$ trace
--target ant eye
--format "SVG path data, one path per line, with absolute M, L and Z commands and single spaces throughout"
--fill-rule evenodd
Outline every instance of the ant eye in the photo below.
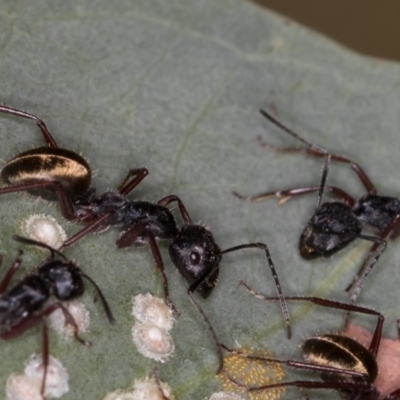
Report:
M 196 265 L 200 263 L 201 257 L 199 253 L 197 252 L 192 252 L 190 255 L 190 260 L 192 264 Z

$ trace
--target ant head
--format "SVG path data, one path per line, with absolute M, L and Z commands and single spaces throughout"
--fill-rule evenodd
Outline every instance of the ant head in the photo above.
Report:
M 299 246 L 299 250 L 302 257 L 306 259 L 314 259 L 320 257 L 328 257 L 345 247 L 357 237 L 359 237 L 362 229 L 361 224 L 352 212 L 351 208 L 345 204 L 340 202 L 329 202 L 323 204 L 309 221 L 306 226 L 300 237 Z
M 171 244 L 169 248 L 169 254 L 174 264 L 189 283 L 193 283 L 202 278 L 206 278 L 200 285 L 197 290 L 203 297 L 207 297 L 211 292 L 216 282 L 218 275 L 218 267 L 222 257 L 221 249 L 215 242 L 211 232 L 199 225 L 191 224 L 184 224 L 175 240 Z
M 82 274 L 79 268 L 65 257 L 61 252 L 44 243 L 40 242 L 25 237 L 14 235 L 13 239 L 21 243 L 44 248 L 49 250 L 52 256 L 37 267 L 38 273 L 42 278 L 50 283 L 55 297 L 60 300 L 70 300 L 82 295 L 84 291 L 84 287 L 82 279 Z M 56 254 L 64 259 L 63 260 L 55 259 Z
M 84 292 L 84 287 L 81 270 L 76 265 L 71 262 L 66 262 L 59 260 L 47 260 L 38 267 L 38 274 L 44 279 L 50 283 L 52 288 L 53 294 L 58 300 L 65 301 L 71 300 L 81 296 Z

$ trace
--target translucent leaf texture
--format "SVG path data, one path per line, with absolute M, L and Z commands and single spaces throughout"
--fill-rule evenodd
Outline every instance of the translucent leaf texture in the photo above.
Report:
M 231 195 L 232 190 L 250 194 L 319 183 L 322 161 L 295 155 L 270 153 L 259 147 L 255 139 L 258 134 L 274 145 L 298 145 L 259 116 L 258 108 L 274 109 L 281 120 L 313 142 L 361 162 L 382 194 L 399 195 L 400 185 L 397 175 L 400 115 L 400 66 L 358 56 L 294 24 L 246 2 L 205 0 L 132 0 L 66 2 L 61 0 L 5 1 L 0 6 L 0 102 L 39 115 L 46 121 L 59 145 L 81 152 L 97 172 L 92 182 L 99 192 L 116 187 L 130 168 L 147 166 L 151 173 L 130 197 L 155 201 L 171 193 L 181 196 L 193 220 L 208 225 L 222 249 L 254 241 L 267 243 L 286 294 L 313 294 L 340 300 L 348 299 L 343 290 L 359 266 L 367 246 L 359 243 L 328 260 L 305 262 L 298 256 L 297 241 L 303 226 L 315 208 L 315 195 L 306 196 L 279 207 L 274 200 L 256 204 L 243 203 Z M 50 331 L 51 353 L 62 361 L 70 373 L 71 390 L 64 399 L 101 399 L 111 390 L 128 388 L 134 379 L 151 373 L 155 364 L 141 356 L 131 343 L 131 297 L 138 293 L 162 294 L 162 285 L 147 247 L 118 251 L 114 245 L 119 230 L 111 229 L 106 233 L 89 236 L 66 251 L 103 289 L 117 320 L 117 326 L 109 327 L 99 302 L 93 303 L 94 292 L 89 286 L 83 300 L 92 313 L 92 327 L 85 337 L 94 343 L 89 350 Z M 302 358 L 298 345 L 307 335 L 341 329 L 342 314 L 305 305 L 291 305 L 294 333 L 289 343 L 285 336 L 279 306 L 255 299 L 237 285 L 240 278 L 264 293 L 276 293 L 263 252 L 249 250 L 223 256 L 218 285 L 209 299 L 201 302 L 223 344 L 266 347 L 282 358 Z M 186 295 L 187 286 L 168 258 L 168 242 L 160 244 L 174 302 L 182 314 L 172 331 L 176 346 L 175 356 L 160 368 L 161 379 L 170 384 L 179 400 L 208 398 L 219 386 L 214 376 L 217 366 L 215 349 L 208 330 Z M 395 319 L 400 317 L 398 283 L 400 250 L 391 242 L 365 286 L 359 303 L 382 311 L 387 318 L 384 334 L 395 337 Z M 1 196 L 1 228 L 0 249 L 8 266 L 21 246 L 10 240 L 28 214 L 46 212 L 63 222 L 59 208 L 20 194 Z M 35 123 L 0 115 L 1 158 L 6 160 L 21 151 L 43 144 Z M 23 371 L 23 362 L 41 346 L 41 333 L 38 327 L 13 340 L 0 343 L 1 388 L 10 372 Z M 365 191 L 347 165 L 332 165 L 328 180 L 359 198 Z M 23 273 L 28 271 L 44 257 L 41 253 L 25 248 Z M 356 321 L 372 330 L 375 319 L 362 317 Z M 332 399 L 334 394 L 318 392 L 309 397 Z M 297 399 L 300 394 L 292 388 L 284 398 Z M 80 227 L 62 222 L 70 235 Z M 296 371 L 289 374 L 287 379 L 300 379 Z

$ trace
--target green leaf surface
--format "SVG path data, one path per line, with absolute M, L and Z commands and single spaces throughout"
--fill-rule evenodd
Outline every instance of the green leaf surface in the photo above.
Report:
M 313 142 L 358 161 L 382 193 L 395 196 L 400 193 L 400 183 L 397 177 L 400 115 L 400 66 L 356 55 L 295 24 L 249 3 L 236 0 L 116 0 L 112 1 L 4 0 L 0 6 L 0 102 L 38 115 L 46 121 L 59 145 L 83 153 L 97 173 L 92 182 L 99 192 L 116 187 L 129 169 L 146 166 L 151 174 L 133 193 L 130 198 L 154 201 L 171 193 L 181 196 L 194 222 L 200 221 L 209 227 L 221 249 L 256 241 L 268 244 L 285 293 L 315 295 L 346 301 L 343 290 L 359 267 L 368 246 L 359 242 L 330 259 L 308 263 L 300 258 L 297 249 L 298 236 L 315 207 L 315 195 L 306 196 L 279 207 L 275 200 L 254 204 L 242 202 L 230 194 L 233 189 L 245 194 L 319 184 L 322 161 L 297 155 L 269 153 L 258 146 L 255 137 L 259 135 L 272 144 L 284 146 L 298 145 L 258 115 L 259 107 L 275 111 L 281 120 Z M 85 337 L 94 343 L 90 350 L 50 332 L 51 353 L 63 362 L 69 371 L 71 389 L 64 400 L 100 400 L 111 390 L 128 388 L 133 380 L 152 373 L 155 363 L 138 354 L 131 341 L 131 296 L 148 291 L 162 296 L 162 284 L 148 248 L 115 249 L 118 229 L 111 229 L 106 233 L 89 236 L 64 252 L 101 286 L 117 319 L 117 325 L 109 327 L 99 302 L 93 304 L 94 291 L 89 287 L 82 299 L 92 313 L 92 325 Z M 221 341 L 230 347 L 239 344 L 258 348 L 267 347 L 281 358 L 302 358 L 298 345 L 305 336 L 341 329 L 342 314 L 306 305 L 290 305 L 294 333 L 291 341 L 286 340 L 279 306 L 255 299 L 237 284 L 241 278 L 257 289 L 274 295 L 275 288 L 262 251 L 249 250 L 223 256 L 218 285 L 209 299 L 201 302 Z M 218 364 L 210 333 L 186 294 L 187 285 L 170 262 L 167 243 L 160 244 L 170 284 L 171 299 L 182 314 L 172 331 L 176 346 L 174 357 L 160 367 L 161 380 L 169 382 L 178 400 L 207 398 L 220 387 L 214 376 Z M 387 318 L 383 334 L 395 337 L 395 319 L 400 317 L 398 292 L 400 251 L 396 242 L 390 244 L 366 284 L 359 303 L 383 312 Z M 58 207 L 20 194 L 1 196 L 1 226 L 0 249 L 7 267 L 21 246 L 11 240 L 23 218 L 33 213 L 49 212 L 62 222 L 70 235 L 80 228 L 63 220 Z M 35 123 L 0 115 L 1 157 L 5 161 L 22 151 L 44 143 Z M 32 352 L 41 350 L 41 330 L 37 328 L 0 345 L 1 374 L 0 387 L 4 387 L 8 374 L 23 370 L 23 363 Z M 365 191 L 349 166 L 332 164 L 328 181 L 359 198 Z M 25 249 L 23 275 L 44 257 L 31 249 Z M 332 392 L 309 393 L 311 398 L 333 399 Z M 371 330 L 374 326 L 374 318 L 359 318 L 358 322 Z M 307 379 L 311 374 L 293 371 L 287 379 Z M 298 399 L 301 395 L 293 388 L 283 398 Z

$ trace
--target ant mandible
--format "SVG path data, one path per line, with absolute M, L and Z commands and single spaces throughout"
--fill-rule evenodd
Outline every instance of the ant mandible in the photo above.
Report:
M 356 301 L 367 278 L 378 259 L 386 248 L 386 238 L 396 238 L 400 233 L 400 199 L 378 195 L 375 187 L 359 164 L 344 156 L 330 153 L 318 146 L 309 142 L 287 127 L 264 110 L 259 110 L 263 116 L 282 130 L 308 146 L 304 148 L 278 148 L 267 144 L 258 138 L 263 147 L 280 152 L 302 152 L 314 157 L 324 157 L 325 161 L 320 185 L 314 186 L 295 188 L 279 191 L 268 192 L 253 196 L 243 196 L 233 191 L 236 196 L 244 200 L 255 202 L 264 200 L 271 197 L 279 197 L 283 203 L 292 197 L 318 192 L 316 208 L 315 213 L 308 222 L 300 237 L 299 246 L 300 255 L 306 259 L 314 259 L 320 257 L 329 257 L 343 248 L 358 238 L 374 242 L 361 267 L 346 291 L 354 289 L 351 298 L 351 304 Z M 349 164 L 362 182 L 368 193 L 357 201 L 345 191 L 335 186 L 325 186 L 330 160 Z M 340 201 L 321 203 L 322 194 L 325 188 Z M 365 235 L 361 234 L 363 223 L 378 231 L 379 237 Z
M 58 200 L 64 217 L 68 220 L 78 219 L 73 205 L 86 204 L 94 194 L 94 189 L 90 188 L 91 180 L 91 168 L 85 159 L 74 151 L 59 147 L 42 119 L 32 114 L 6 106 L 0 104 L 0 112 L 28 119 L 35 121 L 41 131 L 47 146 L 38 147 L 18 154 L 4 165 L 1 171 L 1 176 L 4 182 L 11 186 L 0 188 L 0 195 L 13 192 L 24 191 L 47 200 Z M 137 177 L 133 186 L 137 186 L 149 173 L 146 168 L 136 170 Z
M 116 191 L 104 193 L 101 197 L 92 199 L 86 206 L 82 206 L 78 211 L 79 219 L 89 224 L 66 241 L 60 248 L 64 248 L 74 243 L 90 232 L 103 230 L 110 226 L 122 227 L 122 231 L 115 245 L 119 248 L 149 244 L 154 258 L 157 270 L 161 273 L 163 281 L 164 297 L 167 303 L 175 310 L 169 297 L 168 282 L 164 269 L 163 261 L 156 240 L 170 240 L 169 253 L 174 264 L 189 284 L 188 294 L 192 302 L 202 316 L 210 331 L 218 350 L 219 364 L 219 372 L 223 362 L 222 352 L 215 331 L 206 315 L 192 294 L 196 291 L 204 298 L 208 297 L 216 284 L 219 272 L 219 265 L 223 254 L 247 248 L 261 249 L 265 252 L 278 293 L 287 331 L 288 338 L 290 338 L 291 332 L 288 310 L 278 277 L 271 259 L 267 245 L 263 243 L 248 243 L 222 250 L 216 243 L 210 231 L 203 226 L 193 223 L 183 203 L 179 197 L 172 195 L 163 198 L 154 204 L 146 201 L 132 201 L 125 199 L 131 188 L 130 178 L 134 171 L 130 171 Z M 171 212 L 166 206 L 176 201 L 184 225 L 178 229 L 176 222 Z
M 95 288 L 100 298 L 107 317 L 110 323 L 114 324 L 114 318 L 105 298 L 97 284 L 76 265 L 57 250 L 43 243 L 20 236 L 14 236 L 13 239 L 23 244 L 41 247 L 50 251 L 50 257 L 40 264 L 34 271 L 27 275 L 12 287 L 8 288 L 10 281 L 22 262 L 22 250 L 0 282 L 0 338 L 7 340 L 17 337 L 26 331 L 40 324 L 43 324 L 43 340 L 42 351 L 44 372 L 41 389 L 41 393 L 44 394 L 49 356 L 48 330 L 45 318 L 56 310 L 61 309 L 64 315 L 66 322 L 74 328 L 74 336 L 80 343 L 89 344 L 78 336 L 78 328 L 72 316 L 62 302 L 69 301 L 79 297 L 84 293 L 84 287 L 83 278 L 87 279 Z M 52 296 L 56 301 L 49 302 Z M 56 255 L 63 259 L 57 259 Z
M 343 398 L 350 400 L 376 400 L 381 399 L 379 391 L 374 385 L 378 372 L 378 365 L 376 359 L 380 346 L 384 317 L 381 313 L 367 308 L 345 303 L 309 296 L 294 296 L 285 298 L 289 301 L 308 301 L 320 306 L 376 316 L 377 323 L 368 349 L 352 338 L 338 334 L 324 334 L 315 336 L 305 340 L 301 347 L 306 361 L 276 359 L 250 355 L 239 351 L 230 349 L 222 345 L 227 351 L 249 359 L 270 363 L 280 363 L 293 368 L 321 373 L 321 381 L 306 381 L 302 380 L 278 383 L 259 387 L 248 387 L 236 381 L 225 371 L 229 379 L 237 386 L 250 392 L 262 391 L 276 388 L 289 387 L 294 387 L 312 389 L 335 390 L 339 392 Z M 245 283 L 241 282 L 252 294 L 265 301 L 278 301 L 277 297 L 265 296 L 249 288 Z M 400 387 L 383 397 L 384 400 L 400 399 Z

